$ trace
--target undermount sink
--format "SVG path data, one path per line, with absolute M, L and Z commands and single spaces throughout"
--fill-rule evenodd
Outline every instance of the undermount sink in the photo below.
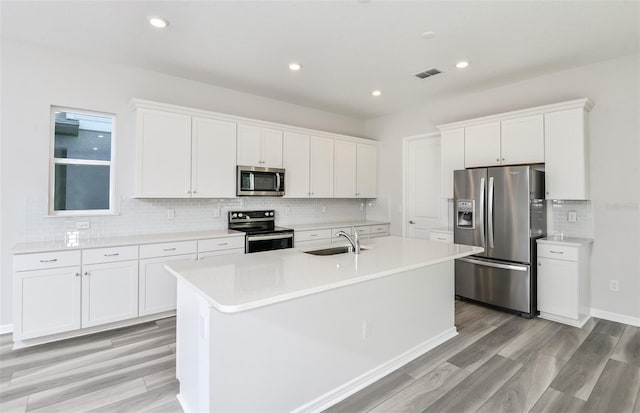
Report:
M 334 255 L 353 252 L 353 246 L 342 246 L 340 247 L 334 247 L 316 250 L 304 251 L 304 253 L 320 256 Z M 369 249 L 365 247 L 361 247 L 360 250 L 363 251 Z

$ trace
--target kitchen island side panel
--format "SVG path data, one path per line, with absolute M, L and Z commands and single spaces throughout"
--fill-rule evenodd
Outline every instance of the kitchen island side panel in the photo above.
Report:
M 371 382 L 375 374 L 387 373 L 421 354 L 455 334 L 454 319 L 454 277 L 453 260 L 333 290 L 238 313 L 222 313 L 209 306 L 206 336 L 199 339 L 202 345 L 208 345 L 208 362 L 201 360 L 197 365 L 208 370 L 208 385 L 201 377 L 197 393 L 208 392 L 208 398 L 199 393 L 197 405 L 211 411 L 274 411 L 314 410 L 323 404 L 336 402 Z M 180 396 L 186 398 L 190 392 L 181 381 Z M 185 373 L 180 363 L 181 376 Z

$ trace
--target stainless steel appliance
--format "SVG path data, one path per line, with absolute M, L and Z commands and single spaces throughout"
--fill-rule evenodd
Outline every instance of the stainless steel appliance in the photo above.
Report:
M 293 242 L 294 230 L 275 226 L 275 211 L 271 210 L 263 210 L 259 211 L 230 211 L 228 221 L 228 229 L 242 231 L 246 233 L 245 240 L 245 253 L 250 253 L 280 249 L 289 248 L 293 248 Z
M 532 317 L 537 313 L 536 254 L 536 238 L 546 235 L 546 216 L 544 204 L 544 172 L 534 165 L 469 169 L 454 171 L 454 243 L 481 246 L 486 252 L 455 261 L 455 292 L 457 296 L 471 299 L 520 312 L 523 316 Z
M 285 195 L 285 170 L 280 168 L 275 168 L 248 166 L 237 166 L 237 196 L 281 196 Z

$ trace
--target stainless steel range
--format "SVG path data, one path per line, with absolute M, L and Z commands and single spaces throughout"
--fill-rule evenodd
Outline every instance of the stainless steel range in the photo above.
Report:
M 246 233 L 245 240 L 245 253 L 250 253 L 280 249 L 289 248 L 293 248 L 293 242 L 294 230 L 275 226 L 275 210 L 263 210 L 259 211 L 230 211 L 228 221 L 228 229 L 242 231 Z

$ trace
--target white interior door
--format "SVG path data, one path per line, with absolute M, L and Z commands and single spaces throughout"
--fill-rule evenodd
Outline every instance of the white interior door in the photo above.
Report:
M 405 139 L 405 166 L 405 195 L 406 237 L 429 239 L 429 233 L 428 229 L 442 226 L 442 213 L 446 210 L 440 197 L 440 136 L 427 136 L 423 137 Z

